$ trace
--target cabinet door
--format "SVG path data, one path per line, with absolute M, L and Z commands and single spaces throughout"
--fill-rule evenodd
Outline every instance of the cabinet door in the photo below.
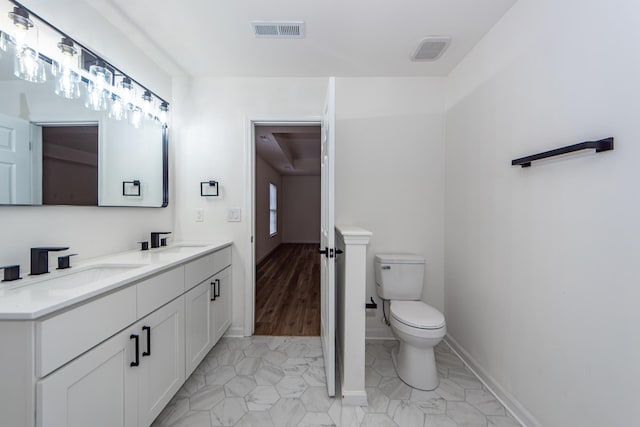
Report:
M 185 381 L 185 362 L 184 297 L 182 296 L 150 314 L 136 323 L 134 327 L 140 336 L 140 365 L 138 391 L 138 416 L 139 426 L 148 427 Z
M 231 274 L 231 267 L 227 267 L 212 278 L 215 283 L 212 287 L 216 290 L 215 295 L 215 299 L 212 303 L 212 336 L 214 344 L 224 335 L 231 323 Z
M 186 293 L 185 298 L 186 334 L 185 338 L 186 342 L 186 377 L 188 378 L 213 346 L 211 330 L 211 298 L 212 280 L 206 280 Z
M 111 338 L 37 383 L 36 394 L 37 405 L 36 414 L 37 426 L 42 427 L 132 427 L 137 426 L 137 392 L 136 383 L 139 367 L 131 367 L 131 362 L 136 361 L 135 348 L 135 339 L 130 339 L 131 331 L 126 330 Z

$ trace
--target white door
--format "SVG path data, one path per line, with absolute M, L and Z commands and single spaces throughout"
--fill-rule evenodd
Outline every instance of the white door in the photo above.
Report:
M 334 253 L 335 245 L 334 200 L 334 166 L 333 162 L 335 141 L 335 79 L 330 77 L 322 122 L 321 133 L 321 246 L 321 336 L 328 392 L 329 396 L 335 396 L 335 257 Z
M 31 204 L 31 155 L 29 139 L 30 131 L 30 125 L 28 121 L 15 117 L 0 114 L 0 204 Z

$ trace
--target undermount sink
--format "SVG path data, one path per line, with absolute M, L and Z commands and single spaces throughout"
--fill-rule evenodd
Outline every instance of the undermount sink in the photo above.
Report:
M 132 271 L 134 269 L 144 266 L 144 264 L 100 264 L 84 267 L 72 268 L 67 271 L 50 274 L 39 277 L 35 277 L 31 280 L 26 281 L 9 285 L 7 289 L 11 289 L 26 286 L 45 286 L 54 287 L 59 290 L 74 288 L 98 281 L 123 273 Z

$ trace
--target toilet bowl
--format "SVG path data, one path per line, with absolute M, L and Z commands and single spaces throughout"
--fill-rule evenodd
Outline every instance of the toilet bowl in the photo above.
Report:
M 399 348 L 392 356 L 395 368 L 398 375 L 404 382 L 413 387 L 422 390 L 432 390 L 438 387 L 439 381 L 435 360 L 434 347 L 442 340 L 446 333 L 444 317 L 438 310 L 421 301 L 392 301 L 390 324 L 392 332 L 399 341 Z
M 416 255 L 406 254 L 378 254 L 375 258 L 375 273 L 378 296 L 390 302 L 390 313 L 389 318 L 391 330 L 400 343 L 398 350 L 392 354 L 394 366 L 398 375 L 404 382 L 412 387 L 423 390 L 432 390 L 438 387 L 439 381 L 435 360 L 434 347 L 442 340 L 446 333 L 445 319 L 441 312 L 421 300 L 424 272 L 424 259 Z

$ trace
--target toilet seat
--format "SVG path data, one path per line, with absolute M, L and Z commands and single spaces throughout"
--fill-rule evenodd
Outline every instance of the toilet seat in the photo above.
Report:
M 390 305 L 391 316 L 396 320 L 401 323 L 412 328 L 432 330 L 437 329 L 442 329 L 445 325 L 445 319 L 443 315 L 440 311 L 421 301 L 392 301 Z

